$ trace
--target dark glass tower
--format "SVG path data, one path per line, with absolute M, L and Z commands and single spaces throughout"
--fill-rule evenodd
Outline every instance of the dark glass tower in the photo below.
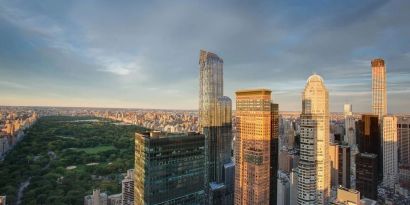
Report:
M 203 205 L 205 193 L 204 190 L 204 177 L 205 149 L 205 144 L 204 135 L 195 133 L 181 134 L 172 134 L 168 135 L 160 132 L 152 132 L 150 133 L 136 133 L 135 138 L 135 154 L 134 199 L 135 205 L 179 204 L 180 205 Z

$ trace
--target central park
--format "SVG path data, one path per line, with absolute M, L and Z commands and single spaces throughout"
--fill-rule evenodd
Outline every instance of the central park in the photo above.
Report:
M 25 204 L 29 205 L 40 204 L 83 204 L 84 196 L 91 194 L 93 189 L 98 188 L 109 194 L 121 193 L 121 186 L 122 174 L 134 167 L 134 132 L 146 131 L 144 128 L 132 125 L 126 125 L 105 119 L 90 117 L 48 116 L 41 118 L 30 128 L 25 132 L 26 136 L 7 156 L 0 164 L 0 193 L 6 193 L 8 204 Z

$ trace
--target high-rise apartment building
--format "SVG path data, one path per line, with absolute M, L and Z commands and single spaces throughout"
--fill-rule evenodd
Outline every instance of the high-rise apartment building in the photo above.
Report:
M 377 115 L 379 120 L 381 120 L 383 116 L 387 114 L 387 104 L 386 83 L 386 71 L 385 64 L 384 60 L 379 58 L 380 59 L 375 59 L 371 61 L 372 71 L 372 110 L 374 115 Z
M 134 169 L 129 169 L 131 170 L 127 170 L 127 174 L 123 180 L 122 181 L 122 197 L 121 202 L 122 200 L 122 205 L 134 205 Z
M 378 173 L 378 161 L 377 163 L 378 158 L 376 154 L 368 153 L 361 153 L 356 155 L 356 189 L 360 192 L 362 196 L 375 200 L 377 200 L 377 195 Z
M 134 184 L 134 205 L 141 205 L 168 204 L 177 204 L 181 205 L 188 204 L 204 204 L 204 182 L 205 148 L 205 139 L 203 135 L 195 133 L 177 134 L 168 134 L 157 132 L 152 132 L 148 133 L 136 133 L 135 138 L 135 161 Z
M 395 184 L 398 180 L 398 149 L 397 126 L 397 117 L 393 116 L 383 116 L 382 127 L 382 134 L 383 168 L 383 184 L 389 188 L 393 189 Z
M 206 197 L 209 204 L 233 204 L 233 192 L 228 190 L 233 190 L 233 187 L 227 187 L 224 181 L 235 181 L 232 179 L 225 179 L 225 176 L 233 176 L 233 173 L 226 175 L 223 173 L 227 170 L 223 167 L 228 164 L 232 165 L 231 153 L 232 135 L 232 103 L 230 98 L 223 95 L 223 59 L 213 53 L 201 50 L 199 59 L 200 75 L 199 104 L 199 132 L 205 135 L 205 160 L 206 166 L 205 175 Z
M 276 140 L 277 144 L 277 137 L 273 137 L 275 130 L 275 115 L 278 105 L 272 104 L 271 97 L 271 91 L 266 89 L 255 89 L 251 90 L 241 90 L 236 92 L 236 110 L 237 132 L 235 143 L 235 162 L 236 166 L 235 173 L 235 205 L 254 204 L 275 204 L 277 201 L 270 201 L 271 193 L 276 191 L 270 189 L 276 189 L 276 177 L 271 174 L 277 174 L 277 161 L 270 161 L 277 157 L 272 157 L 275 153 L 271 152 L 272 145 L 271 140 Z M 271 180 L 275 178 L 275 187 L 271 187 Z
M 316 74 L 309 77 L 302 96 L 302 109 L 301 120 L 300 143 L 299 177 L 298 184 L 298 203 L 307 205 L 310 204 L 327 204 L 330 191 L 330 177 L 329 144 L 329 112 L 328 91 L 324 84 L 323 78 Z

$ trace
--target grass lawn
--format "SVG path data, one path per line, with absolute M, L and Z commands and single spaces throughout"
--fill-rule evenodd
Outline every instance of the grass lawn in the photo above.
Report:
M 73 150 L 78 151 L 83 151 L 87 153 L 88 154 L 97 154 L 101 152 L 117 149 L 114 146 L 110 145 L 101 145 L 101 146 L 86 148 L 72 148 Z

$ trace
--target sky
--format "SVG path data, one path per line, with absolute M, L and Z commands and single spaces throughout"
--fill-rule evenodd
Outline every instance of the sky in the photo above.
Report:
M 278 103 L 281 111 L 301 111 L 301 94 L 309 76 L 315 72 L 323 77 L 330 94 L 330 108 L 332 112 L 342 111 L 344 103 L 352 103 L 354 112 L 371 112 L 371 60 L 380 57 L 385 59 L 387 71 L 388 113 L 410 112 L 410 1 L 405 0 L 389 1 L 382 0 L 312 1 L 248 1 L 240 0 L 212 1 L 179 0 L 171 1 L 81 0 L 76 1 L 44 0 L 0 0 L 0 105 L 70 106 L 173 109 L 198 109 L 199 72 L 198 57 L 201 48 L 215 53 L 224 59 L 224 94 L 235 100 L 235 90 L 247 88 L 268 88 L 272 90 L 273 102 Z

